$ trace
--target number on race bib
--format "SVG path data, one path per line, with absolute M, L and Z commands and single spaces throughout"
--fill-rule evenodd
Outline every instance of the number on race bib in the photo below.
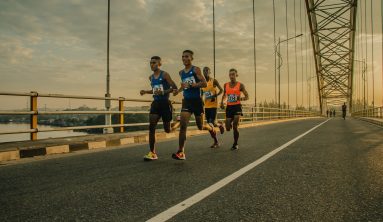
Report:
M 183 83 L 187 83 L 189 85 L 193 85 L 191 84 L 196 83 L 196 81 L 194 77 L 195 76 L 191 76 L 189 77 L 188 77 L 184 79 L 183 78 Z
M 164 90 L 163 89 L 163 85 L 161 84 L 157 84 L 159 85 L 154 85 L 153 88 L 153 94 L 157 95 L 155 94 L 162 94 L 159 92 L 163 92 Z
M 228 100 L 227 101 L 231 103 L 236 102 L 237 102 L 238 98 L 239 97 L 235 94 L 229 94 L 228 96 Z
M 204 92 L 204 94 L 206 99 L 210 99 L 214 97 L 211 91 L 208 91 Z

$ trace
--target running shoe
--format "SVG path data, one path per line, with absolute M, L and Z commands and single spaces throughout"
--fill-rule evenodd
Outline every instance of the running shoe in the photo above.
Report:
M 173 159 L 180 160 L 185 160 L 186 158 L 185 153 L 181 151 L 176 152 L 178 153 L 173 153 L 172 156 Z
M 233 147 L 232 145 L 231 150 L 238 150 L 239 149 L 239 145 L 237 144 L 233 144 Z
M 144 156 L 144 160 L 148 160 L 149 161 L 153 160 L 157 160 L 158 158 L 157 154 L 150 151 L 147 155 Z
M 219 143 L 214 143 L 214 144 L 209 147 L 211 148 L 219 148 L 220 147 Z

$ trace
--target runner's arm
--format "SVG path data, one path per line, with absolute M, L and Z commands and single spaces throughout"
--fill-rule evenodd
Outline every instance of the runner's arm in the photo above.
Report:
M 206 80 L 199 67 L 195 67 L 196 76 L 200 81 L 197 83 L 193 83 L 191 86 L 191 87 L 196 88 L 203 88 L 207 86 L 207 84 Z
M 240 99 L 241 101 L 245 101 L 249 99 L 249 97 L 248 93 L 245 88 L 245 86 L 241 83 L 240 87 L 240 91 L 244 94 L 245 97 L 241 97 Z
M 145 94 L 153 94 L 153 90 L 140 90 L 140 94 L 141 96 Z M 149 76 L 149 81 L 151 81 L 151 76 Z
M 215 87 L 216 85 L 219 90 L 218 94 L 215 96 L 217 97 L 223 93 L 223 90 L 219 83 L 215 78 L 213 84 Z
M 166 90 L 164 90 L 164 94 L 170 93 L 174 91 L 175 90 L 177 90 L 177 87 L 173 80 L 172 80 L 170 75 L 166 72 L 164 72 L 164 78 L 168 83 L 170 85 L 170 89 Z
M 173 96 L 175 96 L 181 92 L 184 88 L 182 81 L 179 88 L 176 87 L 174 90 L 173 88 Z M 181 73 L 182 71 L 183 70 L 179 71 L 179 75 L 181 78 Z
M 220 107 L 223 109 L 224 107 L 224 100 L 226 97 L 226 83 L 224 84 L 223 95 L 221 99 Z

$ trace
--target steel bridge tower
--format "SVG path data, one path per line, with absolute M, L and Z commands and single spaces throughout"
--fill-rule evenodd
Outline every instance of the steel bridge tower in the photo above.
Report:
M 314 51 L 316 73 L 318 88 L 318 92 L 321 112 L 324 113 L 327 108 L 342 105 L 345 101 L 351 111 L 353 89 L 352 88 L 355 36 L 357 0 L 305 0 L 311 34 L 312 43 Z

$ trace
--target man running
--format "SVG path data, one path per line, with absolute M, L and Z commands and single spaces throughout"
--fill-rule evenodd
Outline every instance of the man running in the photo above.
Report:
M 202 89 L 203 94 L 204 98 L 205 112 L 205 117 L 208 124 L 212 127 L 218 126 L 220 130 L 220 133 L 223 134 L 224 132 L 224 128 L 222 123 L 220 122 L 216 123 L 217 109 L 218 106 L 217 97 L 222 94 L 223 90 L 219 83 L 216 79 L 210 77 L 210 68 L 208 67 L 204 67 L 203 69 L 203 73 L 205 78 L 207 82 L 207 87 L 203 88 Z M 218 148 L 219 146 L 218 140 L 214 137 L 213 136 L 214 141 L 213 146 L 212 144 L 211 148 Z M 216 90 L 217 87 L 219 91 L 217 94 L 217 89 Z
M 181 113 L 180 118 L 179 147 L 177 152 L 172 154 L 172 158 L 179 160 L 185 160 L 186 158 L 184 150 L 185 146 L 187 128 L 191 115 L 194 114 L 197 126 L 199 130 L 208 130 L 211 135 L 216 142 L 216 133 L 213 127 L 203 124 L 203 117 L 202 115 L 204 111 L 203 102 L 201 96 L 201 88 L 206 87 L 207 85 L 206 80 L 202 74 L 200 68 L 192 65 L 193 55 L 194 53 L 190 50 L 184 50 L 182 56 L 182 60 L 185 67 L 179 73 L 182 81 L 180 89 L 173 94 L 176 95 L 181 91 L 183 91 L 183 96 Z
M 344 103 L 342 106 L 342 116 L 344 120 L 345 120 L 347 108 L 346 104 Z
M 233 128 L 234 140 L 233 147 L 230 149 L 235 150 L 239 149 L 238 143 L 239 135 L 239 131 L 238 129 L 240 118 L 243 114 L 242 115 L 242 110 L 241 101 L 245 101 L 249 99 L 248 93 L 246 90 L 244 85 L 236 80 L 238 74 L 236 69 L 232 68 L 229 72 L 230 82 L 224 84 L 224 93 L 222 97 L 221 104 L 221 108 L 224 109 L 224 99 L 227 98 L 226 117 L 226 121 L 225 123 L 227 132 L 231 130 L 229 129 Z M 241 97 L 241 91 L 244 95 L 244 97 Z
M 154 99 L 151 105 L 149 117 L 149 140 L 150 152 L 144 156 L 144 160 L 157 160 L 158 158 L 155 147 L 155 132 L 157 124 L 160 118 L 162 118 L 164 129 L 166 133 L 170 133 L 170 122 L 172 119 L 172 107 L 171 103 L 169 99 L 169 93 L 178 88 L 173 81 L 168 73 L 160 69 L 161 63 L 161 58 L 158 56 L 153 56 L 150 61 L 150 66 L 153 73 L 149 77 L 150 82 L 152 89 L 150 90 L 141 90 L 140 92 L 141 96 L 145 94 L 153 94 Z

